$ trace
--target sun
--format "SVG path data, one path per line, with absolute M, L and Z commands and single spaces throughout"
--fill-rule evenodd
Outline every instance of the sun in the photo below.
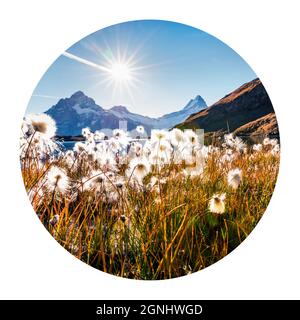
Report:
M 143 83 L 142 74 L 147 69 L 153 67 L 153 65 L 140 65 L 141 58 L 136 57 L 138 50 L 134 51 L 129 55 L 126 49 L 122 50 L 119 46 L 115 54 L 109 46 L 105 50 L 96 46 L 98 45 L 93 45 L 89 48 L 96 54 L 98 60 L 102 60 L 101 64 L 86 59 L 68 52 L 64 52 L 63 55 L 68 58 L 93 68 L 98 71 L 95 75 L 98 79 L 95 83 L 95 87 L 105 85 L 106 88 L 110 88 L 112 97 L 118 95 L 124 98 L 126 94 L 129 97 L 133 104 L 135 103 L 134 94 L 139 85 Z
M 132 80 L 132 71 L 129 65 L 125 63 L 113 63 L 110 68 L 109 71 L 109 73 L 111 77 L 114 81 L 121 82 L 126 82 Z

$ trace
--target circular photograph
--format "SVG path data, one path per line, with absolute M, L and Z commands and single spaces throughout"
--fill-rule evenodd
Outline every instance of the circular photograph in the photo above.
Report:
M 210 34 L 183 24 L 157 20 L 140 20 L 122 23 L 102 29 L 80 40 L 61 54 L 45 73 L 35 88 L 26 110 L 21 127 L 20 142 L 20 161 L 22 175 L 27 194 L 37 217 L 55 240 L 70 253 L 90 266 L 113 275 L 132 279 L 159 280 L 180 277 L 202 270 L 228 255 L 249 235 L 264 213 L 273 193 L 279 168 L 280 152 L 279 132 L 274 109 L 262 82 L 245 61 L 231 48 Z

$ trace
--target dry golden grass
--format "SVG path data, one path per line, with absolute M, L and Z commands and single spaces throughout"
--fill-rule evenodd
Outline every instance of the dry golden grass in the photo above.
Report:
M 229 162 L 220 162 L 221 156 L 226 152 L 226 148 L 220 148 L 218 152 L 211 152 L 206 159 L 203 174 L 193 177 L 182 175 L 183 165 L 169 164 L 157 172 L 151 172 L 145 179 L 145 186 L 154 173 L 160 178 L 155 188 L 137 187 L 127 182 L 120 189 L 112 183 L 112 187 L 117 196 L 117 202 L 108 202 L 98 192 L 82 190 L 82 180 L 88 173 L 91 167 L 100 168 L 88 157 L 77 161 L 72 167 L 66 165 L 64 155 L 39 163 L 31 151 L 22 160 L 22 172 L 25 186 L 37 216 L 51 234 L 62 246 L 79 259 L 100 270 L 119 276 L 137 279 L 165 279 L 177 277 L 201 270 L 219 260 L 236 248 L 250 233 L 259 221 L 267 207 L 274 190 L 279 166 L 279 155 L 265 150 L 258 152 L 237 153 L 235 159 Z M 54 165 L 66 170 L 70 180 L 70 187 L 64 195 L 58 194 L 54 188 L 53 192 L 46 192 L 43 186 L 46 174 Z M 208 208 L 209 201 L 215 193 L 226 193 L 225 212 L 221 214 L 211 213 Z M 235 191 L 227 184 L 227 172 L 233 168 L 240 168 L 243 173 L 242 182 Z M 126 164 L 119 167 L 120 172 L 124 172 Z M 55 222 L 56 215 L 60 217 Z

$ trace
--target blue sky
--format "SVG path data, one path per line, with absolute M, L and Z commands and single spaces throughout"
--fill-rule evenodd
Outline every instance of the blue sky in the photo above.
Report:
M 43 112 L 53 105 L 57 103 L 58 99 L 68 97 L 78 90 L 93 98 L 97 104 L 106 109 L 116 105 L 123 105 L 133 112 L 150 116 L 158 116 L 181 109 L 186 105 L 189 100 L 199 94 L 205 99 L 208 105 L 212 104 L 242 84 L 256 78 L 255 74 L 245 61 L 232 49 L 216 38 L 200 30 L 184 25 L 172 22 L 153 20 L 144 20 L 123 23 L 102 29 L 84 38 L 65 51 L 73 56 L 61 55 L 50 67 L 43 76 L 34 91 L 29 103 L 26 113 Z M 122 67 L 128 77 L 122 80 L 110 71 L 117 65 Z

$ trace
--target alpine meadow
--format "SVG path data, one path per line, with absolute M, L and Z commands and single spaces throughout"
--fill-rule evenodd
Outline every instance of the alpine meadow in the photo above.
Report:
M 60 244 L 79 259 L 96 268 L 115 275 L 137 279 L 164 279 L 182 276 L 205 268 L 228 254 L 246 238 L 256 225 L 267 207 L 273 192 L 279 167 L 279 145 L 276 139 L 265 138 L 262 144 L 255 144 L 249 147 L 239 138 L 227 133 L 217 145 L 201 146 L 197 135 L 191 130 L 174 129 L 170 131 L 152 130 L 151 138 L 143 144 L 131 140 L 124 131 L 116 129 L 110 139 L 106 140 L 101 132 L 92 133 L 87 129 L 82 130 L 86 142 L 77 142 L 73 150 L 63 151 L 61 146 L 52 139 L 55 129 L 55 122 L 48 115 L 35 115 L 26 117 L 22 126 L 21 147 L 21 164 L 24 183 L 34 210 L 45 227 Z M 142 132 L 143 126 L 136 129 Z
M 115 276 L 140 280 L 162 280 L 184 276 L 204 269 L 228 255 L 248 237 L 265 212 L 273 194 L 279 169 L 281 147 L 277 119 L 270 99 L 260 79 L 243 59 L 227 45 L 207 33 L 183 24 L 158 20 L 139 20 L 121 23 L 97 31 L 80 40 L 61 54 L 49 68 L 35 88 L 20 126 L 20 166 L 25 188 L 34 211 L 43 226 L 59 244 L 77 258 L 92 267 Z

